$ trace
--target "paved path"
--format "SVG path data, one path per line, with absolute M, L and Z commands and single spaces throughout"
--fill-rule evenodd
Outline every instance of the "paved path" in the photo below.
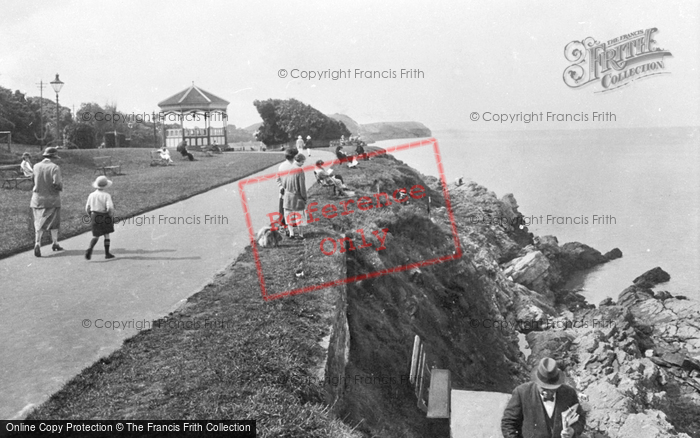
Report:
M 118 224 L 112 238 L 111 251 L 118 257 L 105 261 L 101 238 L 90 262 L 84 260 L 84 252 L 92 235 L 85 234 L 59 242 L 66 251 L 51 253 L 50 245 L 42 247 L 43 258 L 36 259 L 31 250 L 0 261 L 0 419 L 22 418 L 32 405 L 41 403 L 71 378 L 98 359 L 119 348 L 123 340 L 137 333 L 137 323 L 148 323 L 176 309 L 183 300 L 198 291 L 240 254 L 249 241 L 237 185 L 233 183 L 166 207 L 136 217 L 141 223 Z M 277 211 L 277 187 L 274 179 L 245 189 L 256 231 L 263 225 L 267 213 Z M 334 159 L 330 152 L 314 151 L 312 159 Z M 110 329 L 111 320 L 131 324 L 131 328 Z M 311 172 L 306 172 L 307 187 L 316 181 Z M 256 175 L 264 175 L 276 171 L 276 165 Z
M 500 423 L 505 406 L 510 398 L 510 394 L 490 392 L 451 390 L 451 415 L 450 420 L 451 438 L 502 438 Z

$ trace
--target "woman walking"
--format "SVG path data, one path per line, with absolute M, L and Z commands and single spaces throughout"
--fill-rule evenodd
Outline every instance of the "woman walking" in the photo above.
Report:
M 64 249 L 58 244 L 58 232 L 60 224 L 60 212 L 61 204 L 60 193 L 63 187 L 60 168 L 54 161 L 60 158 L 57 154 L 57 149 L 53 147 L 47 147 L 43 154 L 44 159 L 33 167 L 34 177 L 34 186 L 30 206 L 33 212 L 35 231 L 35 242 L 34 253 L 35 257 L 41 257 L 41 239 L 45 230 L 49 230 L 53 241 L 52 250 L 59 251 Z
M 298 172 L 290 173 L 283 177 L 284 199 L 284 211 L 290 236 L 293 239 L 297 238 L 302 239 L 304 238 L 301 228 L 305 223 L 305 211 L 307 198 L 305 178 L 305 173 L 300 169 Z M 303 167 L 306 157 L 303 153 L 299 153 L 295 158 L 296 164 L 299 168 Z

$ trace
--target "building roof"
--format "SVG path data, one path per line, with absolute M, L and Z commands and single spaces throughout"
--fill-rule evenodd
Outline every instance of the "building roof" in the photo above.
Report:
M 196 86 L 192 83 L 190 87 L 158 103 L 161 110 L 175 110 L 179 111 L 200 110 L 221 110 L 225 111 L 229 102 L 202 89 Z

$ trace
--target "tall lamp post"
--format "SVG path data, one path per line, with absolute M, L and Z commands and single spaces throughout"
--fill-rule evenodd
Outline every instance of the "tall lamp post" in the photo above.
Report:
M 57 114 L 56 127 L 56 139 L 59 143 L 60 135 L 60 114 L 59 97 L 59 93 L 62 88 L 64 84 L 59 78 L 57 73 L 55 80 L 50 83 L 54 90 L 56 94 L 56 110 Z
M 153 114 L 153 122 L 154 142 L 154 148 L 157 149 L 159 148 L 158 145 L 159 144 L 157 132 L 157 116 L 155 112 Z

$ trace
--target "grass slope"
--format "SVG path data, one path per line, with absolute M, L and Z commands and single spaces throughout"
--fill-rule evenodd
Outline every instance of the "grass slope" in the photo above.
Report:
M 323 365 L 324 353 L 318 342 L 327 334 L 332 307 L 338 292 L 332 289 L 266 302 L 262 301 L 251 249 L 247 249 L 234 264 L 203 290 L 189 299 L 185 307 L 124 342 L 122 348 L 84 370 L 30 415 L 31 419 L 256 419 L 259 437 L 331 437 L 350 438 L 359 436 L 332 415 L 324 404 L 323 380 L 316 372 Z M 290 262 L 306 251 L 312 245 L 311 240 L 303 243 L 287 240 L 279 248 L 263 249 L 260 255 L 267 265 L 289 266 L 285 276 L 293 282 L 295 277 Z M 342 259 L 336 256 L 306 267 L 308 272 L 342 269 Z

